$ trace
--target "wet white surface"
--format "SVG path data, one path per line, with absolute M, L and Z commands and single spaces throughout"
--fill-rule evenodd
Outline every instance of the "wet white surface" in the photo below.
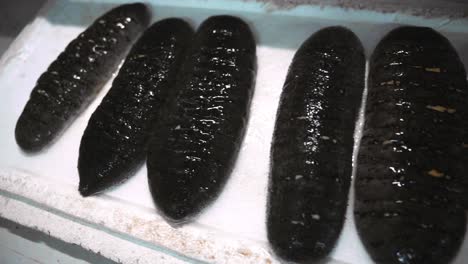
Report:
M 193 230 L 232 237 L 261 245 L 267 251 L 265 220 L 270 145 L 274 124 L 277 105 L 289 64 L 298 46 L 314 32 L 326 26 L 343 25 L 353 30 L 362 41 L 368 55 L 383 35 L 399 24 L 377 19 L 359 21 L 355 18 L 347 20 L 346 16 L 324 19 L 322 13 L 312 13 L 310 17 L 287 15 L 283 13 L 268 12 L 262 13 L 231 10 L 222 10 L 154 5 L 154 21 L 173 16 L 186 18 L 195 27 L 208 16 L 227 13 L 240 16 L 250 24 L 258 42 L 257 54 L 258 60 L 258 68 L 255 90 L 247 132 L 234 170 L 220 197 L 197 218 L 194 223 L 187 225 Z M 71 40 L 98 16 L 113 6 L 115 1 L 107 1 L 103 4 L 74 1 L 66 2 L 57 1 L 48 5 L 42 13 L 18 38 L 0 60 L 0 87 L 2 94 L 0 98 L 0 168 L 10 168 L 28 172 L 42 178 L 45 186 L 52 181 L 56 187 L 61 185 L 77 189 L 79 177 L 76 169 L 80 139 L 90 116 L 110 87 L 110 80 L 105 86 L 91 105 L 65 132 L 52 146 L 45 151 L 34 155 L 26 155 L 17 147 L 14 137 L 15 124 L 37 79 Z M 143 208 L 157 215 L 147 186 L 146 167 L 142 168 L 124 184 L 100 195 L 98 199 L 108 199 L 117 200 L 129 207 Z M 335 260 L 351 263 L 362 264 L 371 263 L 358 238 L 351 213 L 353 193 L 351 190 L 347 219 L 342 235 L 331 257 Z M 450 27 L 450 22 L 439 24 L 438 21 L 412 18 L 404 21 L 419 25 L 438 25 L 444 35 L 448 37 L 457 49 L 466 66 L 468 59 L 468 31 L 462 32 L 456 27 Z M 464 245 L 460 255 L 455 263 L 459 264 L 468 262 L 468 245 Z M 102 221 L 106 221 L 108 216 L 104 215 Z M 358 129 L 357 140 L 360 135 Z

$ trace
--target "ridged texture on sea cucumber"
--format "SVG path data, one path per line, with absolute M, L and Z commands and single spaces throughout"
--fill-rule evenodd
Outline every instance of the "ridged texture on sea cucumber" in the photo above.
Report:
M 267 219 L 268 239 L 274 251 L 282 258 L 289 261 L 306 262 L 322 259 L 332 250 L 340 234 L 344 222 L 352 170 L 353 136 L 364 85 L 365 73 L 365 57 L 362 45 L 354 33 L 344 27 L 330 27 L 321 30 L 306 40 L 295 54 L 284 85 L 278 110 L 271 151 L 271 165 Z
M 147 30 L 131 50 L 113 83 L 112 87 L 91 117 L 81 141 L 78 168 L 80 176 L 80 184 L 79 189 L 82 195 L 89 195 L 102 190 L 126 179 L 135 171 L 144 160 L 150 136 L 166 106 L 173 98 L 176 93 L 175 81 L 186 50 L 191 42 L 193 31 L 187 23 L 179 19 L 167 19 L 156 23 Z
M 372 258 L 379 264 L 449 263 L 457 252 L 464 237 L 466 222 L 464 207 L 468 161 L 467 135 L 468 95 L 465 69 L 456 52 L 447 39 L 432 29 L 417 27 L 400 27 L 390 32 L 378 45 L 371 58 L 368 85 L 369 89 L 366 111 L 366 120 L 358 160 L 356 184 L 355 218 L 359 235 Z
M 150 12 L 144 4 L 127 4 L 113 9 L 100 17 L 74 40 L 70 42 L 66 48 L 39 78 L 22 113 L 17 122 L 15 133 L 17 143 L 25 152 L 38 152 L 57 138 L 65 129 L 90 103 L 106 81 L 110 78 L 132 43 L 147 26 L 150 18 Z
M 164 128 L 155 134 L 153 142 L 150 147 L 147 163 L 150 188 L 157 207 L 170 222 L 179 223 L 187 221 L 218 196 L 234 165 L 247 123 L 250 102 L 252 97 L 256 65 L 255 44 L 253 36 L 247 24 L 238 18 L 229 16 L 214 16 L 203 22 L 196 34 L 178 82 L 180 91 L 166 117 Z

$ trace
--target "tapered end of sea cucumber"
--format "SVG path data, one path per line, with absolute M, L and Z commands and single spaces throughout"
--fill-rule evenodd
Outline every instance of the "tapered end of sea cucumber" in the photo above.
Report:
M 457 255 L 464 239 L 466 228 L 466 216 L 463 210 L 453 210 L 433 207 L 428 211 L 426 205 L 409 205 L 396 209 L 385 211 L 383 212 L 406 212 L 404 216 L 398 214 L 387 216 L 380 215 L 378 210 L 370 211 L 361 210 L 358 202 L 358 210 L 354 213 L 357 230 L 362 242 L 370 256 L 376 263 L 397 264 L 407 264 L 426 263 L 437 264 L 450 263 L 453 258 Z M 376 212 L 373 214 L 368 212 Z
M 100 174 L 100 167 L 95 165 L 100 162 L 103 163 L 105 162 L 101 160 L 91 160 L 86 154 L 80 153 L 78 164 L 78 169 L 80 180 L 78 189 L 81 195 L 84 197 L 90 196 L 102 191 L 112 186 L 113 181 L 107 179 L 109 175 L 105 175 L 101 172 Z
M 183 184 L 175 185 L 159 182 L 153 182 L 152 179 L 155 176 L 149 173 L 149 185 L 153 200 L 158 211 L 169 224 L 175 227 L 181 226 L 194 220 L 209 202 L 209 199 L 206 197 L 191 191 L 187 191 L 191 187 Z
M 40 151 L 50 143 L 50 139 L 43 136 L 41 132 L 41 128 L 31 126 L 31 122 L 22 114 L 18 120 L 15 129 L 15 138 L 18 145 L 24 152 L 29 153 L 35 153 Z
M 197 210 L 198 206 L 196 206 L 189 208 L 186 203 L 182 202 L 162 203 L 157 203 L 156 201 L 156 206 L 163 217 L 171 226 L 175 227 L 179 227 L 193 221 L 196 217 L 201 209 Z
M 85 184 L 82 184 L 80 181 L 79 188 L 80 189 L 78 189 L 80 193 L 83 197 L 87 197 L 96 194 L 98 191 L 96 189 L 89 185 Z
M 146 4 L 142 3 L 130 3 L 132 4 L 127 4 L 121 5 L 113 9 L 111 12 L 121 13 L 123 15 L 130 16 L 137 20 L 140 24 L 144 25 L 145 27 L 149 25 L 151 18 L 152 15 L 150 9 Z
M 134 174 L 139 167 L 141 158 L 139 157 L 130 160 L 120 161 L 115 155 L 107 156 L 103 153 L 98 151 L 95 153 L 89 148 L 93 144 L 81 144 L 88 146 L 86 147 L 82 146 L 78 162 L 78 170 L 80 179 L 79 186 L 79 192 L 84 197 L 91 196 L 118 186 L 125 182 L 130 177 Z
M 23 151 L 27 153 L 34 153 L 39 152 L 43 147 L 43 143 L 42 145 L 40 141 L 35 140 L 30 134 L 30 133 L 23 131 L 19 131 L 17 128 L 15 135 L 16 140 L 17 144 L 21 149 Z
M 324 263 L 328 259 L 328 255 L 330 250 L 326 248 L 323 244 L 319 242 L 313 243 L 309 243 L 305 241 L 296 240 L 294 236 L 280 237 L 273 236 L 269 234 L 269 239 L 271 247 L 276 255 L 283 260 L 287 262 L 296 263 Z
M 118 179 L 113 175 L 108 174 L 104 175 L 96 171 L 98 170 L 93 169 L 93 164 L 87 163 L 79 163 L 78 169 L 80 178 L 79 186 L 78 190 L 83 197 L 94 195 L 103 191 L 117 184 Z

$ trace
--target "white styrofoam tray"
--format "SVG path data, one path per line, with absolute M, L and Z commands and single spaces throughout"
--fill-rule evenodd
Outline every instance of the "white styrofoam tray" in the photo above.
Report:
M 70 41 L 74 38 L 99 15 L 122 2 L 118 0 L 110 1 L 83 1 L 49 1 L 39 15 L 19 36 L 0 60 L 0 216 L 43 231 L 70 243 L 77 243 L 108 258 L 126 263 L 154 263 L 156 259 L 167 262 L 266 263 L 278 262 L 266 243 L 265 217 L 270 144 L 278 101 L 289 64 L 298 46 L 314 32 L 326 26 L 343 25 L 353 30 L 361 39 L 368 56 L 383 35 L 400 24 L 428 25 L 436 28 L 451 40 L 466 65 L 468 61 L 468 20 L 461 19 L 415 17 L 401 14 L 381 14 L 376 12 L 359 10 L 346 10 L 330 7 L 305 6 L 286 10 L 276 10 L 261 3 L 230 0 L 151 1 L 154 21 L 169 17 L 182 17 L 196 27 L 210 15 L 231 14 L 239 16 L 249 23 L 257 38 L 258 69 L 255 90 L 247 132 L 234 170 L 220 197 L 192 223 L 176 229 L 168 225 L 157 213 L 147 186 L 146 169 L 145 165 L 126 183 L 96 197 L 82 198 L 77 191 L 78 181 L 77 162 L 80 139 L 90 116 L 110 87 L 110 79 L 91 106 L 73 123 L 58 141 L 44 152 L 34 155 L 26 155 L 17 147 L 14 136 L 15 124 L 37 79 Z M 336 248 L 331 255 L 330 263 L 372 263 L 365 251 L 356 233 L 352 213 L 353 191 L 351 191 L 346 223 Z M 455 263 L 468 263 L 468 243 L 464 243 Z M 356 132 L 356 142 L 361 137 L 359 128 Z M 362 125 L 362 116 L 358 126 Z

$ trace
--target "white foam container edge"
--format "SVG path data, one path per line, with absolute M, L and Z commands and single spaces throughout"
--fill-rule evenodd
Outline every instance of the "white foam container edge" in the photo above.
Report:
M 301 5 L 284 9 L 267 2 L 232 0 L 197 0 L 183 1 L 156 0 L 147 3 L 152 7 L 154 21 L 169 17 L 183 17 L 195 27 L 210 15 L 233 14 L 242 18 L 250 24 L 258 42 L 257 50 L 258 68 L 256 84 L 247 131 L 234 170 L 220 197 L 192 223 L 176 228 L 169 226 L 156 211 L 148 189 L 145 165 L 124 184 L 96 197 L 82 198 L 77 191 L 78 175 L 76 164 L 80 139 L 89 118 L 110 87 L 111 79 L 90 106 L 46 152 L 35 155 L 26 155 L 17 147 L 14 137 L 15 124 L 37 79 L 68 43 L 98 16 L 112 7 L 125 2 L 119 0 L 97 1 L 76 0 L 66 1 L 48 1 L 37 17 L 26 27 L 0 59 L 0 212 L 0 216 L 47 233 L 66 242 L 77 244 L 110 259 L 124 263 L 181 263 L 185 262 L 240 263 L 280 263 L 270 250 L 266 241 L 265 218 L 270 144 L 278 101 L 289 64 L 298 46 L 314 32 L 326 26 L 343 25 L 354 31 L 362 41 L 368 56 L 383 35 L 400 24 L 429 26 L 438 30 L 453 43 L 466 67 L 468 62 L 468 18 L 451 16 L 429 17 L 415 16 L 405 13 L 391 13 L 318 5 Z M 363 264 L 372 263 L 365 251 L 356 233 L 352 215 L 353 192 L 351 188 L 347 218 L 342 234 L 328 263 L 350 263 Z M 468 244 L 465 240 L 454 264 L 468 263 Z M 363 119 L 361 114 L 355 135 L 357 146 Z

